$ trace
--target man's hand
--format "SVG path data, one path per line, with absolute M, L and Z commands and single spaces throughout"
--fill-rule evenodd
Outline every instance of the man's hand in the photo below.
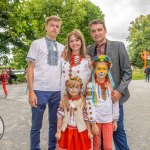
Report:
M 112 100 L 113 102 L 118 101 L 119 101 L 122 95 L 121 93 L 116 90 L 113 90 L 112 93 Z
M 33 107 L 37 107 L 37 98 L 34 92 L 30 93 L 29 91 L 29 104 Z

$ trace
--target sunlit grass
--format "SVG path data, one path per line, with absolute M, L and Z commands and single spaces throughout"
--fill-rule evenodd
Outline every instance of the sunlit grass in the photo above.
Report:
M 144 80 L 145 78 L 145 76 L 144 69 L 133 68 L 132 71 L 132 80 Z

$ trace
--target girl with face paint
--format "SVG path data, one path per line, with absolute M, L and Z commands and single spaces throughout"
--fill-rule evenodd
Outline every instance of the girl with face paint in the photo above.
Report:
M 66 81 L 65 85 L 66 87 L 66 93 L 64 96 L 60 106 L 59 106 L 57 114 L 57 129 L 56 138 L 58 142 L 57 147 L 57 149 L 62 150 L 62 149 L 71 150 L 90 150 L 91 148 L 91 138 L 93 138 L 92 132 L 90 126 L 87 115 L 86 104 L 86 103 L 85 99 L 82 93 L 83 84 L 82 80 L 78 77 L 73 77 L 73 76 L 67 80 Z
M 119 103 L 117 102 L 112 103 L 111 94 L 114 87 L 114 84 L 110 71 L 109 72 L 111 65 L 111 61 L 109 57 L 105 55 L 99 55 L 101 56 L 96 56 L 93 61 L 93 65 L 92 80 L 87 86 L 86 97 L 86 104 L 88 113 L 88 117 L 90 122 L 92 126 L 92 130 L 94 135 L 93 144 L 93 150 L 101 150 L 102 140 L 101 142 L 101 137 L 102 135 L 103 139 L 104 150 L 112 150 L 112 145 L 113 131 L 116 131 L 117 127 L 117 123 L 119 116 Z

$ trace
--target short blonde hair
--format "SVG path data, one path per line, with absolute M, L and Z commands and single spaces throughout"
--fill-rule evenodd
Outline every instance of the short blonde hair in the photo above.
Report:
M 49 23 L 47 22 L 54 20 L 52 21 L 56 21 L 61 22 L 61 19 L 57 16 L 48 16 L 50 17 L 46 17 L 45 22 L 47 24 Z

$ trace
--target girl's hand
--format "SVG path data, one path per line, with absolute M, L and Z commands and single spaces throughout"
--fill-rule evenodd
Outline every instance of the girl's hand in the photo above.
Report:
M 90 133 L 88 130 L 88 137 L 89 139 L 93 139 L 93 135 L 91 131 Z
M 61 135 L 61 131 L 57 131 L 55 135 L 55 136 L 58 142 L 59 139 L 60 141 Z
M 92 126 L 92 130 L 94 135 L 98 135 L 99 133 L 99 129 L 97 125 L 95 124 L 97 123 L 93 123 Z
M 118 127 L 117 122 L 118 121 L 113 121 L 113 131 L 116 131 L 117 129 L 117 125 Z

